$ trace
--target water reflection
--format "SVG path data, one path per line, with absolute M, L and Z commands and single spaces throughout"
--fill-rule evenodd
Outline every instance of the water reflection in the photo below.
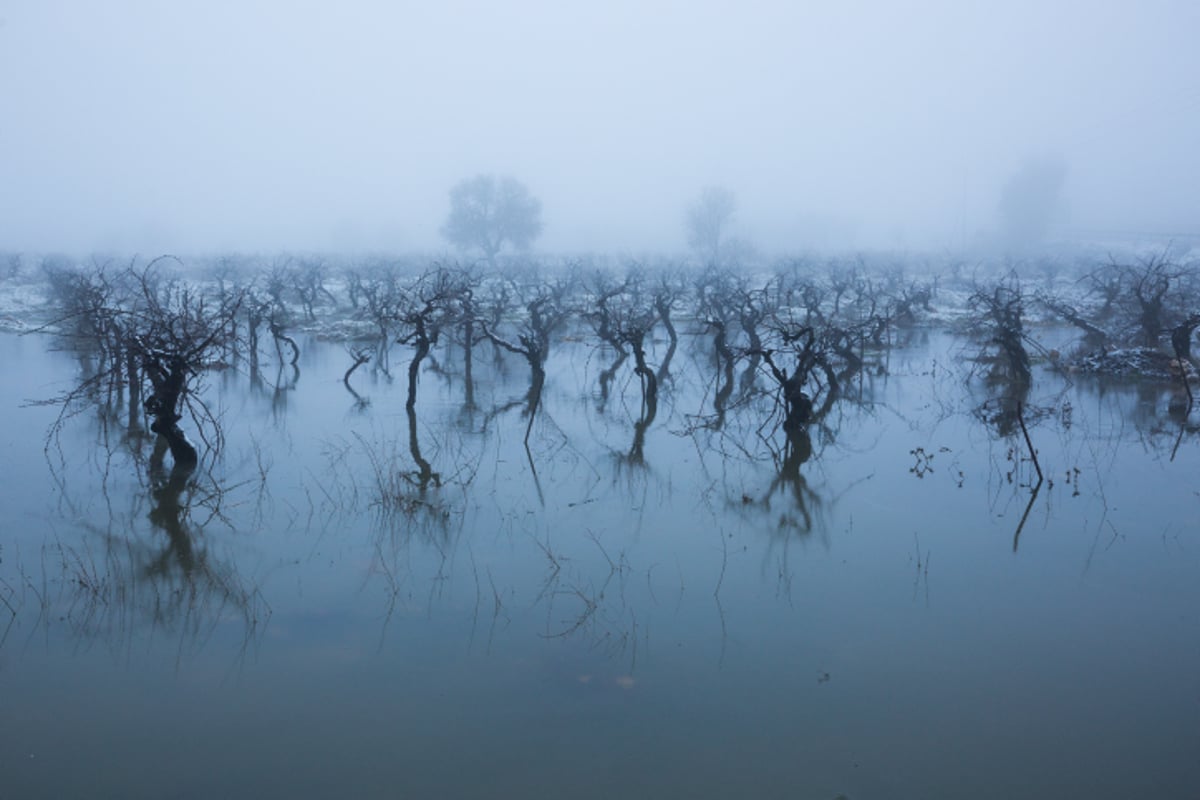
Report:
M 790 508 L 780 514 L 778 524 L 779 529 L 789 528 L 801 533 L 810 533 L 813 528 L 812 508 L 820 505 L 820 498 L 810 487 L 800 468 L 812 457 L 812 443 L 808 432 L 802 428 L 787 432 L 787 441 L 778 464 L 778 473 L 760 502 L 769 510 L 772 497 L 778 492 L 790 500 Z
M 670 749 L 723 753 L 736 740 L 754 769 L 779 772 L 760 786 L 765 796 L 796 778 L 787 754 L 812 752 L 812 767 L 856 797 L 853 775 L 936 766 L 924 755 L 966 716 L 995 732 L 1009 755 L 1036 758 L 1050 740 L 1029 732 L 1045 706 L 1072 728 L 1096 717 L 1181 754 L 1195 737 L 1182 704 L 1195 659 L 1176 619 L 1194 595 L 1188 504 L 1196 457 L 1194 428 L 1172 416 L 1167 396 L 1114 387 L 1061 386 L 1035 369 L 1034 393 L 985 388 L 990 397 L 962 400 L 962 375 L 931 381 L 928 349 L 896 354 L 886 374 L 836 372 L 837 391 L 816 396 L 804 422 L 793 425 L 762 367 L 754 390 L 730 405 L 718 431 L 687 414 L 714 411 L 710 366 L 698 375 L 680 368 L 659 397 L 629 381 L 618 413 L 618 380 L 603 415 L 575 372 L 590 350 L 566 341 L 547 362 L 541 427 L 524 443 L 529 421 L 502 408 L 531 410 L 529 372 L 479 363 L 478 417 L 462 419 L 462 386 L 427 380 L 418 407 L 400 414 L 405 389 L 372 384 L 370 406 L 346 415 L 345 353 L 332 345 L 306 346 L 304 393 L 279 410 L 293 436 L 260 435 L 275 405 L 241 396 L 248 381 L 222 380 L 218 388 L 233 448 L 206 474 L 114 462 L 125 475 L 149 474 L 147 485 L 111 480 L 112 513 L 75 469 L 77 507 L 54 519 L 65 546 L 79 582 L 60 601 L 73 627 L 65 632 L 43 622 L 49 641 L 109 641 L 148 706 L 180 703 L 213 753 L 239 748 L 259 759 L 261 727 L 244 733 L 210 721 L 206 712 L 290 720 L 304 708 L 288 750 L 314 762 L 327 750 L 339 780 L 354 781 L 337 759 L 383 771 L 391 787 L 434 774 L 429 754 L 451 740 L 504 761 L 493 732 L 503 725 L 514 752 L 544 734 L 543 757 L 557 762 L 638 738 L 621 759 L 647 758 L 683 775 L 692 756 L 671 763 Z M 184 640 L 176 669 L 205 690 L 189 701 L 183 679 L 156 683 L 155 646 L 124 646 L 158 632 Z M 913 480 L 910 451 L 949 445 L 966 481 Z M 990 444 L 1027 459 L 1022 418 L 1046 473 L 1046 485 L 1031 492 L 1033 465 L 1024 461 L 1012 484 L 993 472 Z M 38 655 L 18 655 L 10 636 L 3 673 L 34 689 L 14 706 L 57 701 L 30 676 Z M 235 657 L 241 640 L 255 656 L 230 687 L 200 667 Z M 679 356 L 711 365 L 712 336 L 683 335 Z M 470 794 L 479 783 L 451 767 L 436 776 L 446 793 Z M 100 672 L 83 648 L 67 648 L 58 670 Z M 1100 519 L 1128 536 L 1101 540 L 1090 572 L 1080 576 Z M 388 740 L 418 754 L 396 768 L 394 748 L 362 755 L 365 742 Z M 61 707 L 66 726 L 122 728 Z M 1075 741 L 1069 762 L 1079 766 L 1105 747 Z M 1011 513 L 998 521 L 989 491 L 1012 493 Z M 964 744 L 961 754 L 982 770 L 995 753 Z M 146 707 L 128 723 L 166 726 L 164 715 Z M 115 745 L 89 735 L 98 758 L 112 757 Z M 253 441 L 266 451 L 237 460 L 237 444 Z M 914 718 L 932 732 L 908 748 Z M 458 350 L 438 354 L 444 369 L 458 369 Z M 80 537 L 61 518 L 94 520 Z M 0 564 L 10 570 L 18 556 L 6 540 Z M 265 508 L 253 501 L 262 484 L 275 493 Z M 1156 509 L 1151 536 L 1140 529 L 1148 506 Z M 94 426 L 67 443 L 96 444 Z M 875 793 L 902 797 L 910 783 Z M 1151 670 L 1136 653 L 1156 653 Z
M 271 393 L 271 403 L 272 417 L 277 425 L 281 425 L 287 420 L 290 395 L 297 389 L 300 377 L 300 367 L 295 363 L 286 366 L 280 362 L 277 370 Z
M 350 378 L 357 369 L 371 360 L 370 350 L 366 348 L 347 348 L 347 353 L 351 358 L 352 362 L 350 367 L 345 372 L 342 379 L 343 384 L 354 400 L 354 410 L 363 411 L 369 403 L 369 398 L 359 394 L 351 385 Z
M 623 350 L 615 351 L 615 357 L 611 364 L 600 371 L 599 378 L 599 394 L 597 400 L 597 411 L 603 413 L 607 405 L 615 377 L 624 365 L 628 357 L 628 353 Z
M 101 643 L 118 652 L 135 641 L 154 640 L 156 632 L 173 638 L 179 654 L 198 654 L 218 628 L 232 625 L 238 629 L 239 657 L 258 641 L 272 612 L 253 579 L 242 574 L 233 555 L 219 556 L 212 551 L 208 529 L 222 527 L 225 490 L 205 475 L 198 475 L 185 465 L 166 468 L 163 463 L 167 445 L 159 442 L 149 460 L 149 485 L 128 492 L 129 512 L 119 512 L 110 499 L 98 510 L 84 498 L 72 498 L 73 486 L 88 487 L 85 474 L 63 479 L 64 502 L 76 511 L 83 538 L 57 542 L 50 549 L 62 574 L 48 574 L 47 548 L 43 545 L 40 566 L 23 560 L 16 565 L 24 585 L 34 587 L 36 571 L 40 570 L 40 589 L 35 592 L 40 609 L 33 625 L 49 632 L 58 619 L 83 641 Z

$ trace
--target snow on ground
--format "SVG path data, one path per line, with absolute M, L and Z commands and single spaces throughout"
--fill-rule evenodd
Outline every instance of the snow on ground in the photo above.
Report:
M 1078 309 L 1084 317 L 1091 317 L 1097 302 L 1074 270 L 1066 269 L 1023 277 L 1023 318 L 1030 337 L 1045 347 L 1052 361 L 1064 369 L 1079 373 L 1170 382 L 1179 381 L 1179 363 L 1163 350 L 1133 347 L 1100 352 L 1075 353 L 1079 341 L 1066 335 L 1073 330 L 1037 298 L 1043 293 Z M 912 264 L 900 286 L 932 288 L 928 308 L 916 302 L 912 308 L 917 326 L 940 328 L 968 336 L 977 325 L 978 312 L 970 307 L 972 294 L 1009 278 L 993 271 L 964 274 L 959 270 L 946 271 Z M 348 284 L 341 276 L 329 275 L 324 286 L 339 300 L 336 307 L 326 299 L 317 303 L 315 319 L 308 320 L 295 304 L 286 328 L 333 341 L 352 342 L 375 341 L 379 335 L 377 328 L 348 305 Z M 54 312 L 42 275 L 30 271 L 0 281 L 0 332 L 20 333 L 31 331 L 53 320 Z M 774 273 L 763 271 L 750 281 L 764 286 L 770 283 Z M 218 284 L 210 277 L 195 278 L 196 285 L 215 290 Z M 682 307 L 676 310 L 677 320 L 688 320 L 690 308 Z M 1198 373 L 1189 365 L 1184 365 L 1190 378 Z M 817 269 L 812 276 L 820 281 L 822 273 Z M 853 292 L 842 303 L 849 305 Z
M 1084 373 L 1129 378 L 1135 378 L 1166 381 L 1178 381 L 1180 374 L 1181 362 L 1165 353 L 1159 350 L 1145 347 L 1116 349 L 1084 355 L 1074 360 L 1068 365 L 1068 369 Z M 1197 373 L 1190 363 L 1182 362 L 1189 378 L 1195 378 Z
M 47 318 L 47 302 L 41 282 L 25 278 L 0 281 L 0 331 L 18 333 L 28 331 Z

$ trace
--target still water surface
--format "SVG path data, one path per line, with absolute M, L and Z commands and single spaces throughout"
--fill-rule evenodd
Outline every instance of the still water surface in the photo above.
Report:
M 719 432 L 700 425 L 711 393 L 704 344 L 680 356 L 640 450 L 634 444 L 640 392 L 626 365 L 604 399 L 597 384 L 606 354 L 569 342 L 553 353 L 545 403 L 525 452 L 520 406 L 528 374 L 517 360 L 494 364 L 488 346 L 477 352 L 477 409 L 464 409 L 461 379 L 423 373 L 416 421 L 420 452 L 439 477 L 421 486 L 414 473 L 402 383 L 362 368 L 353 380 L 370 405 L 358 406 L 340 382 L 349 360 L 341 346 L 305 341 L 298 379 L 287 371 L 256 386 L 236 371 L 209 376 L 206 398 L 221 412 L 227 436 L 223 457 L 179 495 L 154 489 L 112 434 L 106 447 L 92 414 L 75 418 L 47 459 L 44 436 L 57 410 L 21 404 L 55 394 L 76 374 L 78 363 L 39 337 L 0 336 L 3 531 L 0 547 L 0 798 L 476 797 L 1101 798 L 1200 797 L 1200 437 L 1169 420 L 1164 392 L 1036 376 L 1030 430 L 1048 480 L 1033 497 L 1023 441 L 977 419 L 952 340 L 933 334 L 891 354 L 886 375 L 866 376 L 812 436 L 813 456 L 792 472 L 771 460 L 766 398 L 733 407 Z M 396 490 L 391 507 L 380 505 L 380 478 Z

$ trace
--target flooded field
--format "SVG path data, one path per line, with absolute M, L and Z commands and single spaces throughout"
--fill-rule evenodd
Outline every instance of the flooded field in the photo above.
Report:
M 224 449 L 186 481 L 153 480 L 116 431 L 82 412 L 46 447 L 59 407 L 27 405 L 70 386 L 80 362 L 45 335 L 0 335 L 3 534 L 0 547 L 0 798 L 426 797 L 1119 798 L 1196 796 L 1200 783 L 1200 432 L 1167 412 L 1172 391 L 1152 385 L 1104 383 L 1036 367 L 1024 417 L 1044 478 L 1040 485 L 1020 427 L 977 412 L 987 395 L 967 378 L 964 344 L 934 328 L 916 331 L 853 380 L 829 414 L 788 445 L 770 393 L 733 388 L 727 415 L 714 420 L 711 338 L 686 329 L 648 425 L 631 363 L 600 381 L 614 354 L 570 335 L 550 352 L 544 396 L 524 446 L 529 369 L 519 357 L 476 347 L 474 407 L 466 405 L 455 347 L 435 347 L 411 417 L 405 411 L 406 381 L 365 367 L 354 374 L 355 399 L 341 382 L 350 361 L 344 346 L 300 337 L 300 360 L 253 381 L 243 368 L 206 374 L 205 399 L 223 427 Z
M 658 3 L 453 2 L 0 3 L 0 800 L 508 800 L 1200 800 L 1200 2 Z

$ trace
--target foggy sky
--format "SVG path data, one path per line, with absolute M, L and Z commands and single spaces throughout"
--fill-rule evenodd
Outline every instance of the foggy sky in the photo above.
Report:
M 1191 2 L 644 2 L 393 2 L 0 0 L 0 249 L 164 251 L 438 249 L 451 185 L 476 173 L 512 174 L 543 200 L 545 229 L 539 250 L 683 250 L 685 208 L 707 184 L 725 185 L 738 195 L 737 233 L 769 252 L 819 246 L 954 248 L 993 229 L 1003 181 L 1029 157 L 1060 156 L 1068 167 L 1062 223 L 1073 228 L 1200 233 L 1200 3 Z

